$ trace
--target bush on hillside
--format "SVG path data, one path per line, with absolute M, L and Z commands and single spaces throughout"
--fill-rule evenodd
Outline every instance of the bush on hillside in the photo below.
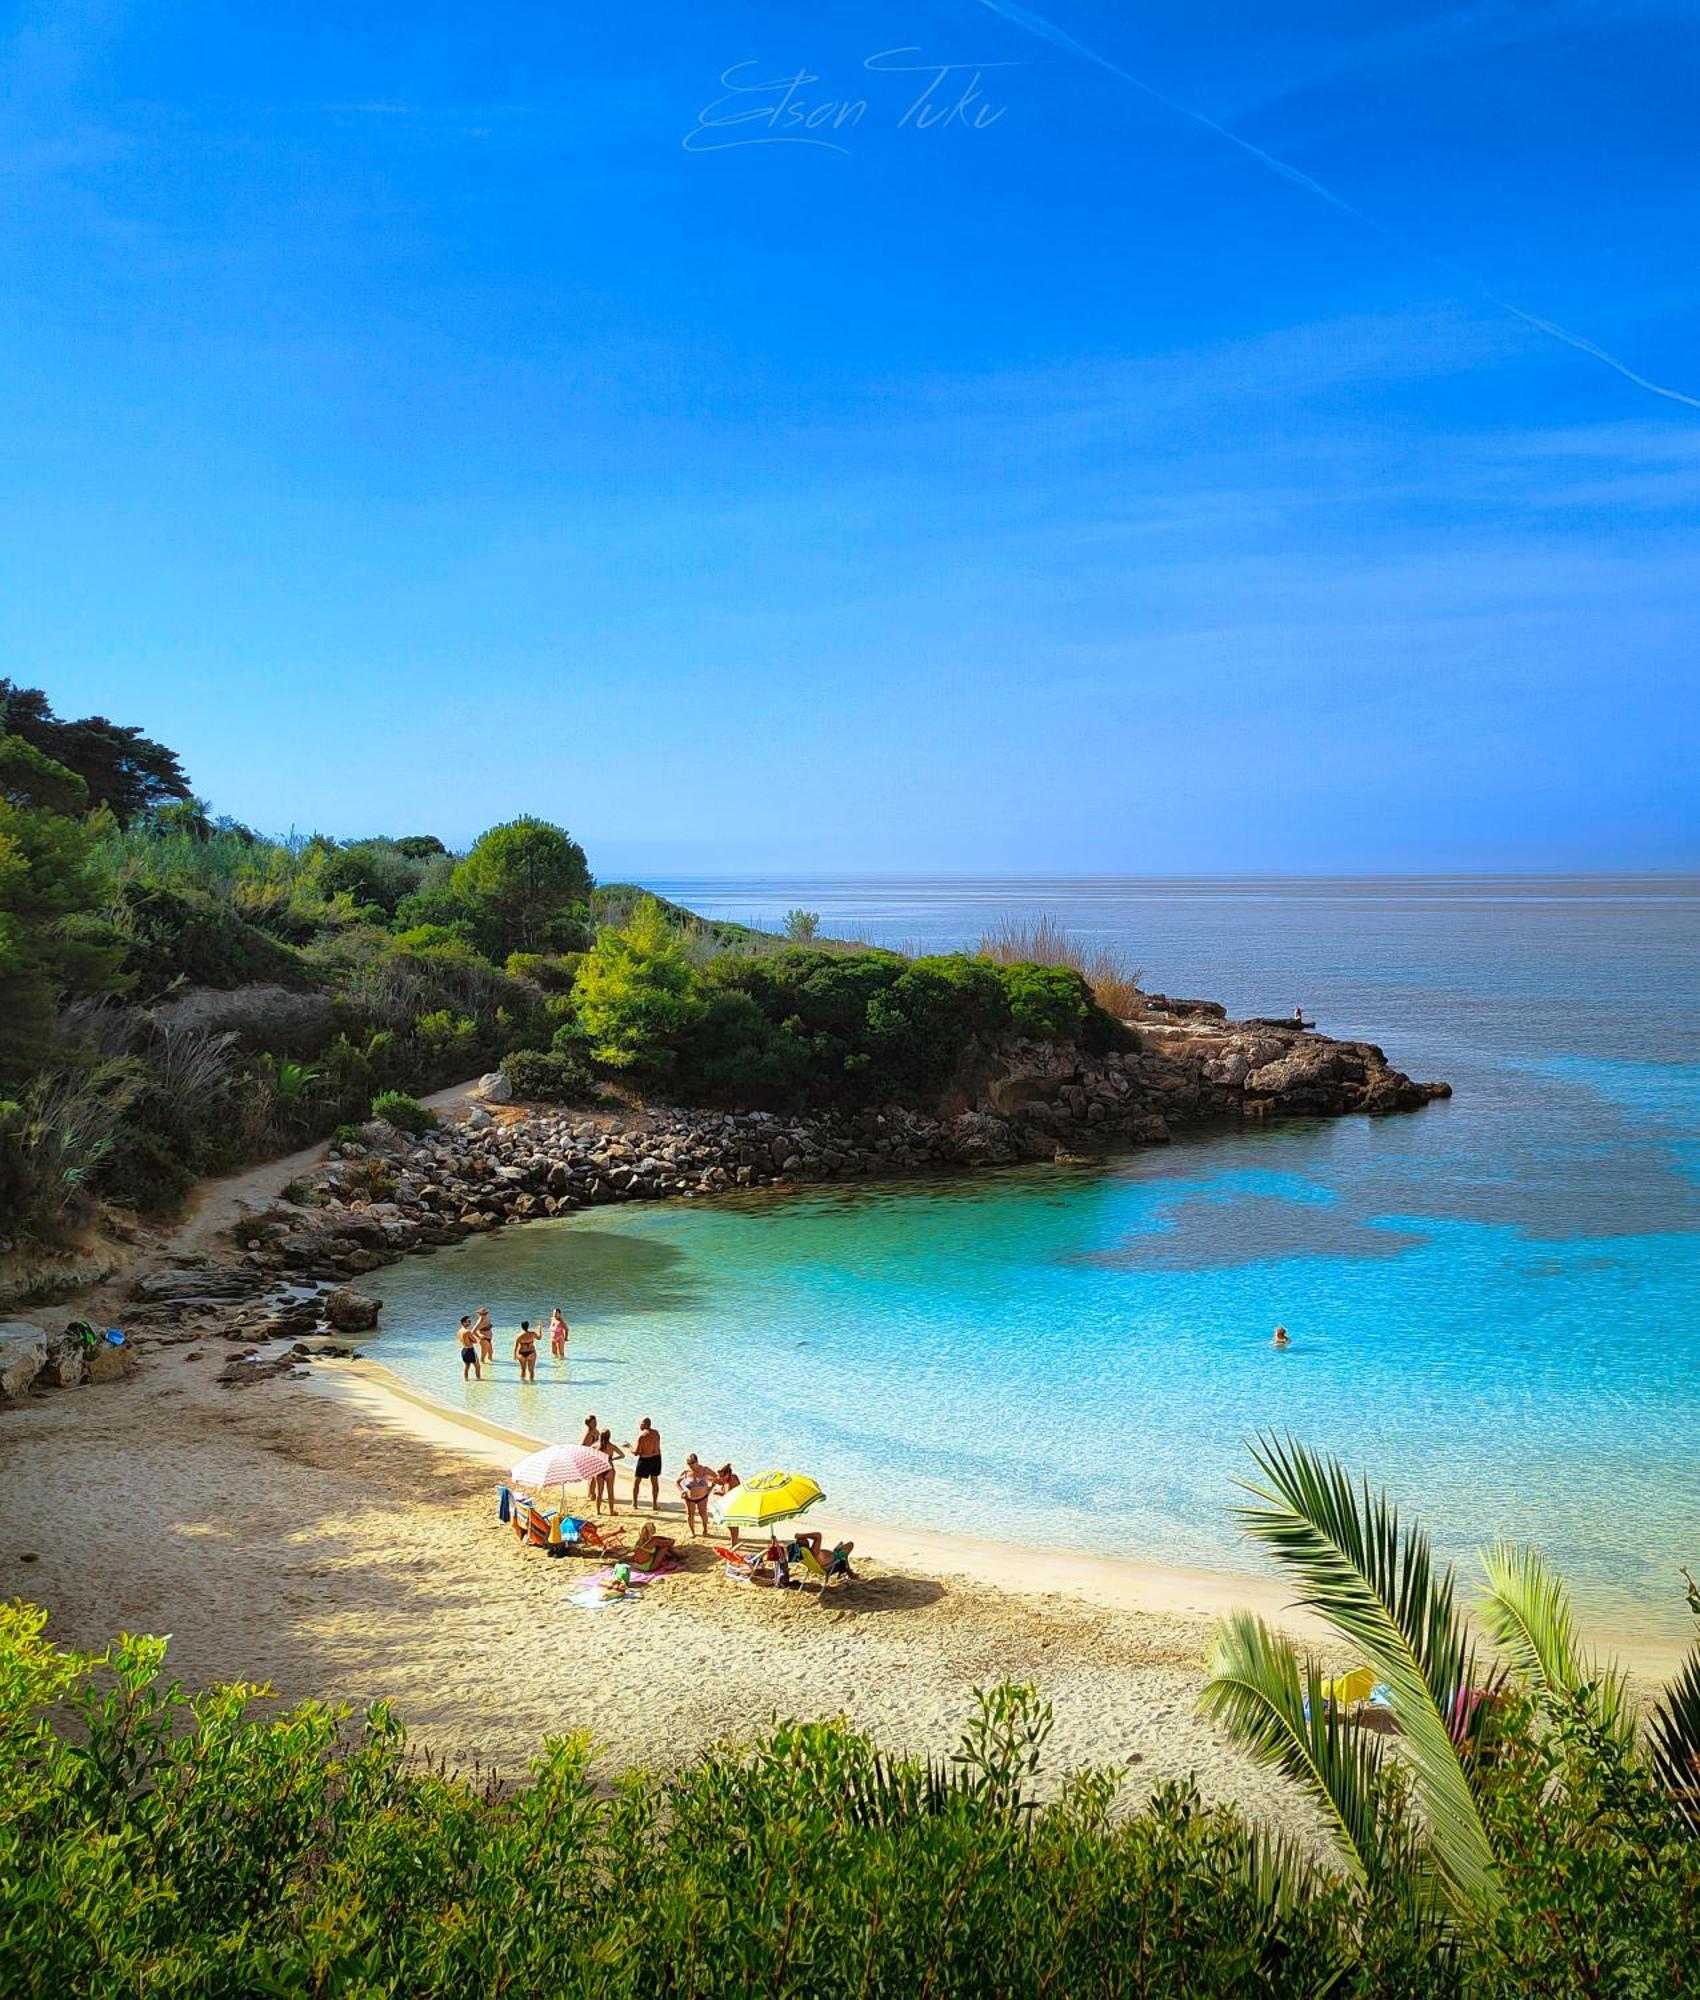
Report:
M 702 1008 L 700 982 L 680 933 L 668 923 L 657 899 L 641 902 L 626 925 L 602 929 L 580 963 L 572 991 L 577 1018 L 595 1061 L 612 1068 L 653 1076 L 670 1072 Z
M 504 969 L 511 978 L 527 980 L 547 993 L 555 994 L 571 992 L 584 954 L 577 952 L 552 954 L 531 952 L 513 952 L 508 955 Z
M 371 1118 L 394 1125 L 397 1129 L 416 1135 L 435 1129 L 439 1122 L 435 1113 L 404 1092 L 389 1090 L 375 1095 L 371 1104 Z
M 582 1056 L 569 1050 L 555 1049 L 544 1051 L 520 1049 L 503 1058 L 502 1069 L 519 1099 L 569 1104 L 585 1102 L 595 1095 L 597 1087 L 594 1072 Z
M 224 990 L 257 983 L 300 989 L 312 983 L 297 951 L 206 897 L 130 881 L 121 888 L 114 914 L 115 927 L 125 943 L 124 966 L 132 981 L 131 996 L 143 1002 L 160 996 L 179 981 Z

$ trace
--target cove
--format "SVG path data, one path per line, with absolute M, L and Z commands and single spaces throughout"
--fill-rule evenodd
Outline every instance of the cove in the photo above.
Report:
M 594 1210 L 474 1239 L 383 1273 L 383 1330 L 367 1350 L 414 1388 L 538 1436 L 574 1438 L 591 1410 L 627 1441 L 645 1413 L 663 1430 L 669 1479 L 688 1449 L 749 1472 L 782 1463 L 814 1474 L 846 1516 L 1233 1571 L 1256 1566 L 1231 1517 L 1248 1436 L 1271 1429 L 1337 1452 L 1428 1523 L 1443 1554 L 1466 1561 L 1496 1533 L 1534 1541 L 1565 1569 L 1590 1620 L 1622 1632 L 1673 1637 L 1685 1629 L 1675 1566 L 1700 1551 L 1700 1362 L 1689 1324 L 1700 1289 L 1700 1237 L 1636 1210 L 1564 1215 L 1503 1185 L 1436 1201 L 1429 1144 L 1406 1137 L 1445 1108 L 1408 1120 L 1297 1123 L 1264 1133 L 1206 1137 L 1101 1162 Z M 523 1387 L 508 1355 L 512 1326 L 559 1303 L 574 1327 L 569 1362 Z M 450 1335 L 458 1314 L 481 1304 L 504 1330 L 493 1379 L 463 1386 Z M 1277 1320 L 1293 1330 L 1291 1351 L 1269 1345 Z

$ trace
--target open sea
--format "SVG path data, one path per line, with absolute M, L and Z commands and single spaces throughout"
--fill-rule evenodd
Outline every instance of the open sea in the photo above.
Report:
M 419 1389 L 537 1435 L 572 1439 L 592 1409 L 625 1441 L 645 1413 L 663 1430 L 669 1479 L 687 1448 L 750 1473 L 777 1464 L 813 1473 L 845 1515 L 1235 1571 L 1258 1567 L 1230 1517 L 1249 1435 L 1274 1429 L 1334 1451 L 1384 1485 L 1461 1561 L 1497 1534 L 1533 1540 L 1563 1566 L 1591 1620 L 1651 1638 L 1685 1630 L 1678 1563 L 1700 1568 L 1700 879 L 659 881 L 658 890 L 706 915 L 774 924 L 792 906 L 819 911 L 825 932 L 929 950 L 970 946 L 999 919 L 1049 914 L 1083 940 L 1122 946 L 1152 991 L 1219 999 L 1236 1015 L 1304 1010 L 1329 1034 L 1377 1041 L 1402 1069 L 1454 1084 L 1454 1098 L 1400 1118 L 1306 1122 L 1195 1138 L 1077 1168 L 1049 1166 L 702 1202 L 612 1207 L 475 1240 L 384 1273 L 384 1330 L 368 1350 Z M 463 1387 L 449 1334 L 459 1313 L 487 1303 L 501 1328 L 561 1304 L 574 1328 L 570 1363 L 522 1389 L 500 1343 L 497 1379 Z M 1279 1320 L 1295 1345 L 1270 1347 Z

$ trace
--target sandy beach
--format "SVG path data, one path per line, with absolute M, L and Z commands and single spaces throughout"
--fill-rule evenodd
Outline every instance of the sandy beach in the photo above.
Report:
M 269 1682 L 281 1696 L 394 1701 L 417 1743 L 456 1762 L 519 1774 L 546 1734 L 585 1729 L 600 1743 L 603 1768 L 683 1758 L 714 1739 L 757 1732 L 770 1714 L 844 1715 L 895 1748 L 945 1752 L 954 1744 L 975 1687 L 1006 1676 L 1037 1681 L 1056 1708 L 1052 1773 L 1089 1763 L 1136 1767 L 1140 1785 L 1195 1770 L 1207 1795 L 1295 1818 L 1293 1799 L 1193 1717 L 1217 1580 L 1131 1575 L 1112 1588 L 1098 1564 L 1045 1557 L 1024 1577 L 1022 1558 L 818 1517 L 823 1528 L 855 1535 L 862 1578 L 827 1599 L 725 1582 L 704 1548 L 632 1606 L 595 1614 L 568 1602 L 585 1566 L 523 1548 L 496 1522 L 495 1475 L 512 1446 L 434 1416 L 389 1390 L 380 1371 L 345 1367 L 232 1391 L 216 1386 L 220 1345 L 149 1349 L 135 1377 L 99 1391 L 42 1396 L 0 1415 L 7 1590 L 46 1604 L 59 1642 L 95 1646 L 121 1628 L 170 1633 L 172 1669 L 190 1683 L 233 1677 Z
M 522 1440 L 433 1408 L 369 1364 L 333 1364 L 233 1391 L 215 1383 L 227 1349 L 213 1343 L 148 1348 L 134 1377 L 101 1390 L 40 1396 L 0 1415 L 7 1589 L 47 1605 L 60 1643 L 96 1646 L 121 1628 L 170 1633 L 173 1671 L 191 1683 L 235 1677 L 267 1682 L 282 1696 L 394 1701 L 416 1742 L 456 1763 L 519 1775 L 545 1735 L 586 1729 L 599 1744 L 602 1769 L 681 1759 L 716 1739 L 757 1733 L 771 1714 L 844 1715 L 893 1748 L 945 1752 L 954 1745 L 974 1688 L 1005 1676 L 1036 1681 L 1055 1706 L 1052 1777 L 1086 1764 L 1131 1768 L 1130 1799 L 1161 1779 L 1196 1773 L 1204 1793 L 1303 1827 L 1303 1808 L 1194 1716 L 1203 1651 L 1214 1616 L 1233 1603 L 1280 1611 L 1271 1584 L 995 1546 L 816 1515 L 824 1530 L 855 1537 L 860 1580 L 826 1599 L 727 1582 L 704 1547 L 630 1607 L 591 1613 L 568 1601 L 586 1566 L 521 1547 L 496 1521 L 495 1484 Z M 662 1525 L 681 1528 L 677 1505 L 662 1508 Z

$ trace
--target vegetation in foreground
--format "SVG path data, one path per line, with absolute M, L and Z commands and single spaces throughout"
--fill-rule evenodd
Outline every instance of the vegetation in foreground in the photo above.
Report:
M 1322 1805 L 1338 1859 L 1331 1867 L 1174 1784 L 1132 1813 L 1119 1808 L 1125 1774 L 1080 1772 L 1044 1801 L 1034 1795 L 1050 1713 L 1033 1688 L 1003 1685 L 979 1697 L 959 1752 L 945 1764 L 887 1757 L 840 1723 L 785 1723 L 668 1776 L 636 1771 L 599 1790 L 581 1736 L 548 1743 L 523 1788 L 478 1784 L 408 1757 L 394 1717 L 304 1705 L 280 1713 L 244 1686 L 190 1694 L 163 1680 L 164 1642 L 126 1637 L 97 1658 L 56 1651 L 32 1607 L 0 1610 L 0 1992 L 35 1995 L 583 1995 L 1141 1995 L 1663 1996 L 1686 1990 L 1700 1945 L 1700 1648 L 1643 1733 L 1618 1674 L 1579 1652 L 1563 1587 L 1527 1552 L 1494 1551 L 1484 1615 L 1507 1663 L 1473 1700 L 1476 1668 L 1450 1574 L 1436 1575 L 1421 1534 L 1401 1531 L 1387 1504 L 1300 1448 L 1264 1446 L 1248 1524 L 1392 1689 L 1400 1754 L 1326 1705 L 1315 1668 L 1244 1617 L 1225 1626 L 1205 1704 Z
M 207 810 L 169 748 L 104 718 L 61 721 L 43 694 L 0 681 L 0 1208 L 7 1250 L 71 1242 L 102 1200 L 168 1211 L 198 1178 L 296 1147 L 385 1107 L 411 1120 L 410 1100 L 502 1063 L 523 1096 L 581 1102 L 609 1084 L 680 1100 L 774 1108 L 889 1102 L 928 1109 L 987 1046 L 1016 1035 L 1104 1046 L 1127 1036 L 1074 964 L 995 953 L 915 959 L 819 937 L 815 913 L 791 911 L 784 936 L 703 920 L 627 884 L 597 885 L 582 848 L 564 829 L 527 817 L 490 829 L 460 856 L 433 835 L 271 840 Z

